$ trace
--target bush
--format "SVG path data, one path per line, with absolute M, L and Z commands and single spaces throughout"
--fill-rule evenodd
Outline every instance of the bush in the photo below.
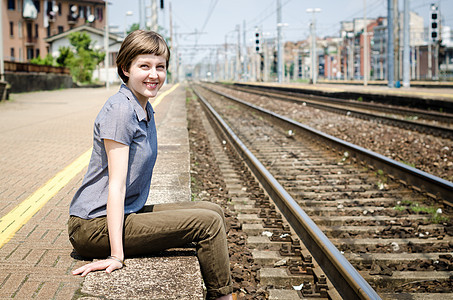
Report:
M 57 66 L 57 63 L 54 58 L 49 52 L 44 59 L 39 56 L 30 60 L 30 63 L 40 65 L 53 66 Z

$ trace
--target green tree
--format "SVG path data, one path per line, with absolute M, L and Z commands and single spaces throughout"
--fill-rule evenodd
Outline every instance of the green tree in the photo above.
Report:
M 61 65 L 69 67 L 73 80 L 80 83 L 88 83 L 92 82 L 92 74 L 96 67 L 105 57 L 105 53 L 101 51 L 93 49 L 94 48 L 94 44 L 88 34 L 79 32 L 75 32 L 69 35 L 69 40 L 72 47 L 59 47 L 60 55 L 57 59 L 57 62 Z
M 129 34 L 134 31 L 139 29 L 140 25 L 139 27 L 139 23 L 133 23 L 129 28 L 127 31 L 127 34 Z

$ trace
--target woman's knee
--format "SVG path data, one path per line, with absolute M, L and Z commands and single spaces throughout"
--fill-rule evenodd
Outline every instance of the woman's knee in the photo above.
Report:
M 219 231 L 224 231 L 224 222 L 222 216 L 216 211 L 215 211 L 208 209 L 200 209 L 199 211 L 198 218 L 201 224 L 201 225 L 206 233 L 211 236 L 213 235 L 217 235 Z
M 201 208 L 210 210 L 216 212 L 224 221 L 224 213 L 222 209 L 218 204 L 211 202 L 204 201 L 200 201 L 200 206 Z

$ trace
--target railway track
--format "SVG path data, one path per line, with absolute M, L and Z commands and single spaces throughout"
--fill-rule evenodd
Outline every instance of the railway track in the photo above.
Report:
M 384 105 L 382 104 L 348 100 L 312 95 L 303 95 L 293 92 L 274 90 L 258 86 L 224 85 L 229 88 L 281 100 L 293 102 L 357 118 L 369 120 L 374 120 L 380 123 L 420 132 L 449 139 L 453 139 L 453 114 L 418 109 L 398 106 Z
M 416 289 L 425 291 L 430 295 L 451 290 L 453 260 L 450 253 L 453 248 L 451 223 L 439 218 L 445 214 L 434 213 L 431 217 L 437 217 L 440 224 L 427 220 L 429 209 L 448 209 L 435 201 L 436 188 L 432 186 L 425 192 L 410 187 L 411 177 L 420 175 L 406 175 L 403 185 L 399 180 L 402 170 L 390 176 L 382 171 L 383 162 L 377 162 L 358 154 L 330 142 L 328 148 L 313 133 L 292 135 L 294 122 L 287 123 L 281 118 L 277 121 L 268 121 L 273 118 L 237 102 L 232 101 L 197 86 L 197 95 L 210 103 L 205 106 L 217 109 L 222 117 L 214 112 L 210 113 L 216 124 L 222 124 L 221 117 L 232 127 L 238 137 L 227 137 L 227 133 L 222 133 L 222 139 L 238 146 L 241 150 L 234 150 L 243 157 L 252 156 L 247 163 L 270 197 L 254 192 L 250 198 L 243 194 L 247 189 L 235 188 L 234 203 L 243 213 L 238 216 L 244 230 L 249 234 L 248 243 L 254 250 L 254 258 L 263 266 L 259 273 L 262 285 L 273 286 L 272 293 L 295 293 L 287 289 L 297 285 L 304 297 L 310 296 L 333 298 L 339 295 L 345 299 L 362 298 L 397 298 L 405 293 L 412 293 Z M 451 196 L 451 183 L 446 185 L 436 193 L 445 199 Z M 272 282 L 272 274 L 280 272 L 279 282 Z M 235 178 L 229 187 L 233 190 L 241 181 Z M 443 298 L 453 296 L 445 292 Z M 378 291 L 377 295 L 370 285 Z

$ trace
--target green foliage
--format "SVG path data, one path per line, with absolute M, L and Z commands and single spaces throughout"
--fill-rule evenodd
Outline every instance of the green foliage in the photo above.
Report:
M 127 34 L 129 34 L 134 31 L 139 29 L 140 26 L 139 23 L 133 23 L 129 28 L 127 31 Z
M 403 210 L 407 209 L 415 213 L 421 214 L 425 214 L 429 216 L 429 220 L 433 223 L 439 223 L 448 222 L 449 220 L 448 216 L 443 215 L 441 210 L 438 208 L 433 206 L 429 206 L 419 205 L 419 204 L 409 200 L 403 200 L 402 202 L 397 204 L 394 208 L 394 210 L 401 211 L 405 211 Z
M 44 58 L 42 58 L 39 56 L 30 60 L 30 63 L 40 65 L 53 66 L 57 66 L 57 63 L 53 57 L 49 52 Z
M 69 35 L 69 40 L 72 46 L 73 47 L 59 47 L 60 55 L 56 60 L 58 64 L 69 68 L 74 81 L 81 83 L 88 83 L 92 82 L 92 74 L 97 66 L 105 58 L 105 52 L 93 49 L 94 44 L 88 34 L 79 32 L 75 32 Z
M 411 167 L 415 168 L 415 164 L 413 163 L 408 162 L 404 161 L 400 161 L 403 163 Z

